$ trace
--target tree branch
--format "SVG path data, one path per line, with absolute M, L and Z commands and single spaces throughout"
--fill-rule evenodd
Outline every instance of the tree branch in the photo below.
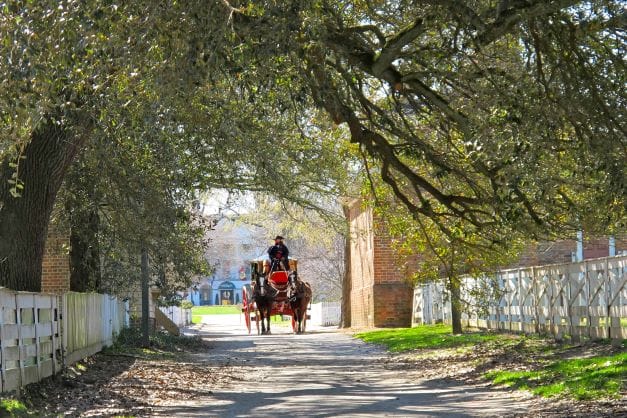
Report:
M 396 60 L 404 47 L 413 41 L 423 32 L 422 19 L 417 19 L 413 24 L 402 30 L 389 40 L 385 44 L 378 56 L 374 61 L 371 67 L 372 74 L 377 77 L 381 77 L 384 71 L 389 68 L 393 61 Z

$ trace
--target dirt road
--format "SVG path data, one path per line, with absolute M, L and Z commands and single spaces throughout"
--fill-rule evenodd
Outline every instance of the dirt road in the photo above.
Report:
M 238 380 L 226 387 L 214 389 L 212 395 L 187 401 L 171 401 L 155 410 L 156 416 L 205 417 L 274 417 L 281 416 L 358 417 L 403 416 L 442 417 L 501 416 L 525 412 L 526 404 L 521 395 L 480 386 L 467 385 L 450 380 L 425 380 L 415 373 L 385 369 L 386 353 L 381 349 L 361 342 L 344 333 L 326 329 L 315 329 L 304 335 L 292 335 L 287 328 L 274 328 L 271 336 L 250 336 L 244 333 L 240 317 L 236 316 L 215 316 L 207 319 L 200 330 L 214 345 L 214 349 L 196 356 L 198 363 L 230 365 L 241 372 L 242 380 Z

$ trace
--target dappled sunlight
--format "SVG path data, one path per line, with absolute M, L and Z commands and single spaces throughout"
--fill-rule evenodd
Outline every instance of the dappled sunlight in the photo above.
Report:
M 314 333 L 295 335 L 282 330 L 267 336 L 249 335 L 243 332 L 235 317 L 202 329 L 214 349 L 196 355 L 198 361 L 228 365 L 241 372 L 242 379 L 227 387 L 215 390 L 210 396 L 195 400 L 171 402 L 157 411 L 158 416 L 228 416 L 251 417 L 302 416 L 455 416 L 499 415 L 525 411 L 524 396 L 444 379 L 426 380 L 416 371 L 404 371 L 385 369 L 385 362 L 388 356 L 381 347 L 367 344 L 346 334 L 332 330 L 316 329 Z

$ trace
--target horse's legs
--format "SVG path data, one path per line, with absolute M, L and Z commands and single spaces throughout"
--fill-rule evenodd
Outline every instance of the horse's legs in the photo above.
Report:
M 266 333 L 265 325 L 264 320 L 264 311 L 262 306 L 258 311 L 258 314 L 260 318 L 261 326 L 261 335 L 265 335 Z
M 266 317 L 267 319 L 267 334 L 271 334 L 270 328 L 271 318 L 271 307 L 269 307 L 267 313 Z
M 300 315 L 299 313 L 299 322 L 298 326 L 299 330 L 299 333 L 304 333 L 304 330 L 303 323 L 305 320 L 307 313 L 307 304 L 303 302 L 306 300 L 302 298 L 299 308 Z

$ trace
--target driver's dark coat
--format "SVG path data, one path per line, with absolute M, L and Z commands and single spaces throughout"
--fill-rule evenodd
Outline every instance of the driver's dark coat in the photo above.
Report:
M 268 250 L 268 255 L 270 256 L 270 260 L 275 258 L 280 259 L 287 259 L 289 255 L 289 251 L 287 247 L 283 244 L 278 244 L 271 246 Z

